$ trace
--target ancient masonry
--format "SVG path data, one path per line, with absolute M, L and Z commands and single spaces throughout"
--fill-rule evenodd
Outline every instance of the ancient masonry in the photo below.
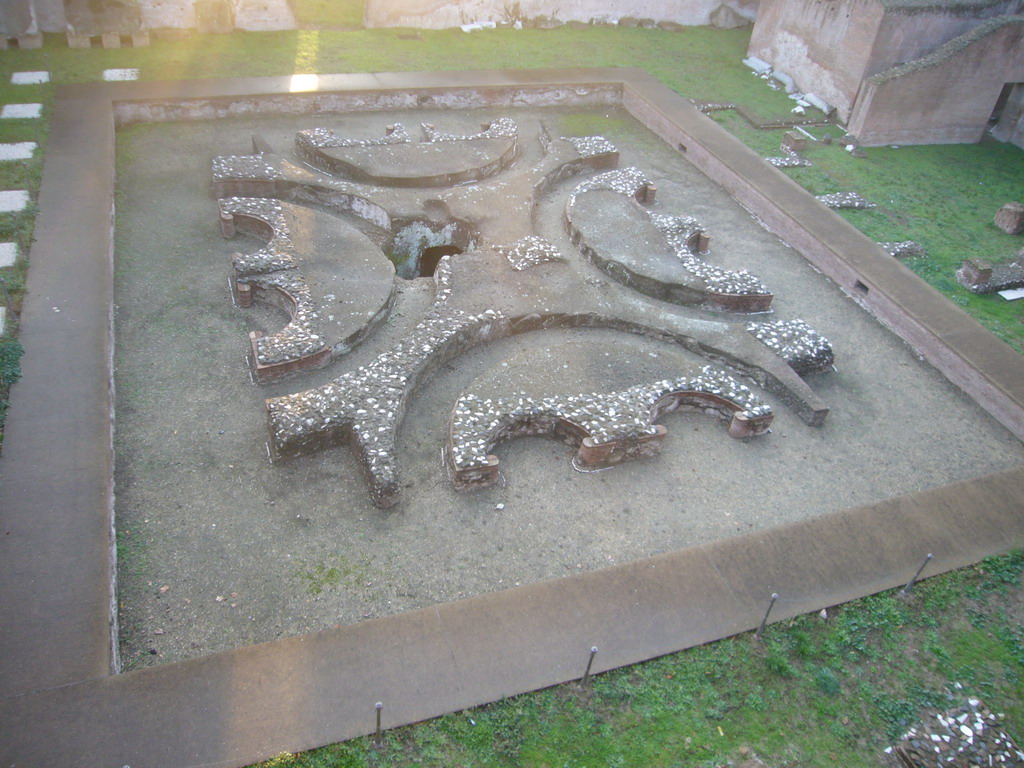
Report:
M 531 167 L 515 168 L 521 142 L 516 122 L 502 117 L 471 135 L 448 134 L 424 124 L 422 141 L 414 142 L 401 124 L 388 126 L 380 139 L 346 139 L 325 128 L 298 132 L 295 151 L 302 166 L 270 153 L 214 159 L 213 185 L 226 238 L 239 229 L 261 236 L 267 244 L 253 254 L 234 254 L 234 294 L 239 307 L 266 300 L 288 310 L 291 320 L 284 329 L 269 335 L 250 334 L 251 364 L 258 382 L 295 374 L 334 361 L 368 337 L 390 309 L 396 273 L 381 251 L 356 232 L 336 234 L 343 221 L 297 203 L 308 203 L 359 216 L 396 234 L 397 221 L 411 221 L 440 230 L 436 214 L 474 226 L 465 252 L 441 257 L 433 274 L 435 302 L 408 336 L 365 366 L 344 373 L 324 386 L 266 400 L 270 453 L 276 460 L 347 442 L 361 460 L 374 502 L 384 507 L 398 502 L 401 487 L 395 444 L 409 397 L 430 373 L 474 346 L 506 336 L 546 328 L 609 328 L 680 343 L 716 364 L 612 393 L 483 398 L 467 392 L 454 403 L 445 449 L 454 484 L 460 490 L 484 487 L 498 479 L 498 459 L 490 453 L 499 443 L 521 435 L 550 435 L 575 445 L 580 468 L 600 468 L 659 452 L 666 430 L 655 422 L 664 414 L 681 408 L 706 412 L 728 421 L 728 434 L 740 439 L 765 433 L 772 419 L 772 409 L 734 375 L 743 375 L 780 398 L 810 424 L 821 424 L 829 410 L 799 377 L 832 368 L 830 344 L 800 320 L 736 321 L 729 314 L 766 310 L 773 295 L 752 274 L 721 269 L 708 262 L 710 238 L 694 218 L 652 212 L 655 189 L 639 169 L 607 170 L 619 159 L 617 149 L 602 136 L 553 138 L 543 128 L 536 138 L 543 158 Z M 658 234 L 665 258 L 654 273 L 624 280 L 625 264 L 643 264 L 645 243 L 608 244 L 599 230 L 580 231 L 589 214 L 576 208 L 580 198 L 610 192 L 629 220 Z M 541 196 L 574 174 L 588 176 L 566 197 L 565 230 L 581 252 L 569 255 L 531 231 L 531 215 Z M 627 300 L 630 290 L 657 296 L 656 281 L 664 284 L 676 310 L 653 313 Z M 689 304 L 718 310 L 722 321 L 690 318 L 681 305 Z M 336 277 L 329 275 L 327 254 L 334 254 Z M 356 283 L 343 283 L 360 270 Z
M 698 377 L 662 380 L 649 385 L 638 385 L 617 393 L 579 395 L 533 399 L 523 394 L 492 400 L 465 393 L 457 402 L 452 416 L 448 451 L 457 489 L 484 487 L 498 483 L 498 458 L 489 454 L 500 442 L 523 435 L 554 435 L 578 447 L 576 466 L 585 469 L 605 468 L 626 460 L 658 453 L 666 432 L 665 427 L 651 423 L 663 414 L 684 407 L 712 413 L 730 421 L 728 432 L 734 438 L 757 436 L 767 430 L 772 418 L 771 409 L 746 387 L 727 374 L 706 366 Z

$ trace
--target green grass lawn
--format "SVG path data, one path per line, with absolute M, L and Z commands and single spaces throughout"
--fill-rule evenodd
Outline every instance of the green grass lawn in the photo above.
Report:
M 361 27 L 363 23 L 364 5 L 363 0 L 290 0 L 290 4 L 298 26 L 302 28 L 329 29 L 348 29 Z
M 846 152 L 840 140 L 828 145 L 810 142 L 804 154 L 814 165 L 809 168 L 796 168 L 783 171 L 815 195 L 855 190 L 879 207 L 871 210 L 843 210 L 838 213 L 867 235 L 878 242 L 913 240 L 925 247 L 928 256 L 907 261 L 908 267 L 1020 352 L 1024 350 L 1024 306 L 1019 302 L 1008 302 L 995 295 L 975 295 L 957 283 L 954 273 L 966 257 L 978 257 L 997 263 L 1008 261 L 1024 246 L 1024 238 L 1005 234 L 992 221 L 1001 204 L 1024 197 L 1024 150 L 987 138 L 978 144 L 866 148 L 866 158 L 857 158 Z M 765 157 L 778 154 L 784 130 L 758 131 L 734 112 L 717 112 L 713 118 Z M 843 134 L 841 127 L 808 129 L 818 139 L 829 133 L 838 140 Z
M 358 768 L 377 766 L 515 766 L 599 768 L 610 766 L 645 768 L 664 766 L 711 767 L 741 760 L 741 748 L 750 749 L 771 766 L 867 768 L 880 765 L 883 751 L 928 709 L 941 710 L 974 695 L 1005 716 L 1005 729 L 1017 740 L 1024 737 L 1024 591 L 1021 586 L 1024 552 L 1019 551 L 919 583 L 906 601 L 893 590 L 830 609 L 827 620 L 814 613 L 768 626 L 761 644 L 749 633 L 594 677 L 588 691 L 570 683 L 387 732 L 380 751 L 366 737 L 297 755 L 285 755 L 263 764 L 264 768 Z

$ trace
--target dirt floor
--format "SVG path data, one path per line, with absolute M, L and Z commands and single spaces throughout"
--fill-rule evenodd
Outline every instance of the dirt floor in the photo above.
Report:
M 250 119 L 129 127 L 119 139 L 116 247 L 116 478 L 121 646 L 125 668 L 178 660 L 587 570 L 986 474 L 1024 462 L 1024 447 L 1012 436 L 706 178 L 623 112 L 551 110 L 498 113 L 448 112 Z M 474 133 L 480 123 L 505 114 L 518 120 L 521 136 L 534 136 L 541 120 L 555 136 L 601 133 L 619 145 L 623 167 L 636 164 L 653 178 L 661 212 L 697 216 L 713 236 L 712 264 L 753 272 L 776 293 L 774 319 L 802 318 L 833 343 L 838 370 L 809 380 L 833 411 L 823 427 L 808 427 L 770 393 L 762 395 L 776 410 L 771 434 L 746 441 L 731 440 L 722 422 L 694 413 L 669 415 L 665 451 L 656 458 L 593 473 L 575 471 L 570 447 L 548 439 L 520 439 L 499 448 L 504 483 L 479 493 L 456 494 L 441 461 L 448 416 L 458 394 L 468 389 L 491 397 L 522 390 L 539 396 L 607 391 L 696 370 L 707 362 L 674 345 L 607 330 L 546 331 L 508 339 L 475 350 L 445 366 L 412 398 L 398 445 L 405 486 L 400 506 L 384 511 L 372 505 L 360 470 L 346 446 L 276 464 L 268 462 L 263 401 L 270 396 L 307 389 L 366 363 L 408 333 L 431 304 L 431 280 L 401 281 L 395 311 L 379 332 L 328 369 L 270 386 L 252 384 L 245 358 L 248 330 L 274 330 L 288 319 L 271 308 L 238 309 L 229 300 L 230 253 L 260 247 L 256 239 L 222 239 L 210 186 L 210 159 L 219 154 L 248 154 L 256 132 L 281 154 L 290 154 L 294 130 L 323 126 L 354 138 L 380 136 L 386 124 L 428 122 L 451 133 Z M 590 273 L 562 231 L 562 206 L 576 179 L 553 188 L 539 208 L 535 228 Z M 653 312 L 669 306 L 637 295 Z

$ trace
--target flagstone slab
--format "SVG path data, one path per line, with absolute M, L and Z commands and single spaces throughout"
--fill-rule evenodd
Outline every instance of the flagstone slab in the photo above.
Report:
M 29 201 L 29 193 L 24 190 L 6 190 L 0 192 L 0 212 L 15 212 L 23 210 L 27 205 Z
M 17 243 L 9 242 L 4 243 L 0 243 L 0 268 L 9 267 L 14 266 L 17 256 Z
M 0 144 L 0 161 L 5 160 L 16 160 L 31 159 L 37 146 L 36 142 L 18 142 L 16 143 L 10 143 Z
M 0 118 L 9 119 L 39 118 L 41 115 L 42 103 L 28 103 L 26 104 L 11 104 L 5 105 L 0 113 Z
M 26 71 L 22 72 L 16 72 L 11 75 L 11 83 L 16 85 L 31 84 L 41 84 L 50 82 L 50 75 L 48 71 Z

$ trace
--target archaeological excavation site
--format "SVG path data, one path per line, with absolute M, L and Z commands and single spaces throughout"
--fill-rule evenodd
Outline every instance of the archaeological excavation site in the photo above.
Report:
M 664 116 L 614 83 L 588 82 L 504 88 L 459 88 L 252 99 L 244 109 L 215 101 L 131 103 L 120 110 L 115 288 L 118 533 L 125 552 L 118 576 L 122 655 L 127 667 L 174 661 L 563 577 L 791 523 L 1005 469 L 1021 462 L 1020 443 L 862 306 L 863 280 L 844 285 L 822 274 L 769 218 L 729 190 L 734 171 L 714 172 L 691 159 L 702 147 L 665 138 Z

